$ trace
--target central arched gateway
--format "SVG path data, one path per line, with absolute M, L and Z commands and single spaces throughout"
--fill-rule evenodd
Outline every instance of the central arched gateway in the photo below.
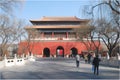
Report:
M 56 57 L 64 57 L 64 48 L 62 46 L 58 46 L 56 50 Z
M 43 57 L 50 57 L 50 52 L 49 48 L 44 48 L 43 53 Z
M 73 47 L 72 49 L 71 47 L 71 56 L 74 57 L 78 54 L 78 50 L 77 49 Z

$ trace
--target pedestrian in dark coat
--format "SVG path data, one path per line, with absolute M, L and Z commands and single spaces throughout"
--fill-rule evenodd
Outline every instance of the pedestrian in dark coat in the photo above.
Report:
M 96 55 L 96 56 L 93 60 L 92 64 L 94 65 L 94 75 L 97 71 L 97 76 L 99 73 L 99 62 L 101 61 L 98 57 L 98 55 Z

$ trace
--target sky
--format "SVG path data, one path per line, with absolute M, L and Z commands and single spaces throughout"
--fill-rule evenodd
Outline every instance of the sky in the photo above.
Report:
M 44 16 L 74 16 L 78 17 L 82 19 L 86 18 L 87 17 L 83 14 L 83 10 L 84 6 L 88 6 L 92 4 L 94 4 L 92 3 L 96 1 L 94 0 L 90 1 L 92 0 L 25 0 L 25 2 L 23 4 L 22 8 L 21 8 L 17 10 L 14 11 L 16 11 L 15 14 L 18 18 L 25 19 L 27 21 L 31 20 L 32 19 L 39 19 L 43 17 Z

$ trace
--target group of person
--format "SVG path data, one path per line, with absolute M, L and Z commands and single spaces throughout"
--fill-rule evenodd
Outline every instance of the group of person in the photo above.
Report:
M 95 57 L 95 56 L 90 53 L 86 54 L 84 54 L 83 57 L 85 61 L 85 63 L 89 63 L 90 64 L 92 59 Z
M 99 72 L 99 64 L 101 60 L 100 59 L 98 55 L 97 55 L 95 56 L 94 56 L 92 61 L 92 65 L 94 72 L 94 74 L 97 74 L 98 76 Z M 76 66 L 78 69 L 80 62 L 80 57 L 78 53 L 76 56 Z M 88 64 L 90 61 L 89 62 L 90 58 L 89 57 L 89 60 L 87 61 L 89 61 Z

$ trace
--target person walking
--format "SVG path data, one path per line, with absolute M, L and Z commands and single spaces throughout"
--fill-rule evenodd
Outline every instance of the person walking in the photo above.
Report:
M 94 74 L 96 74 L 96 71 L 98 76 L 99 72 L 99 62 L 101 61 L 98 57 L 98 56 L 97 54 L 95 58 L 94 58 L 92 63 L 94 67 Z
M 88 60 L 89 65 L 91 62 L 91 55 L 90 52 L 87 56 Z
M 77 53 L 76 58 L 76 66 L 78 69 L 80 61 L 80 57 Z
M 88 62 L 88 58 L 86 53 L 84 56 L 85 62 L 86 64 Z

